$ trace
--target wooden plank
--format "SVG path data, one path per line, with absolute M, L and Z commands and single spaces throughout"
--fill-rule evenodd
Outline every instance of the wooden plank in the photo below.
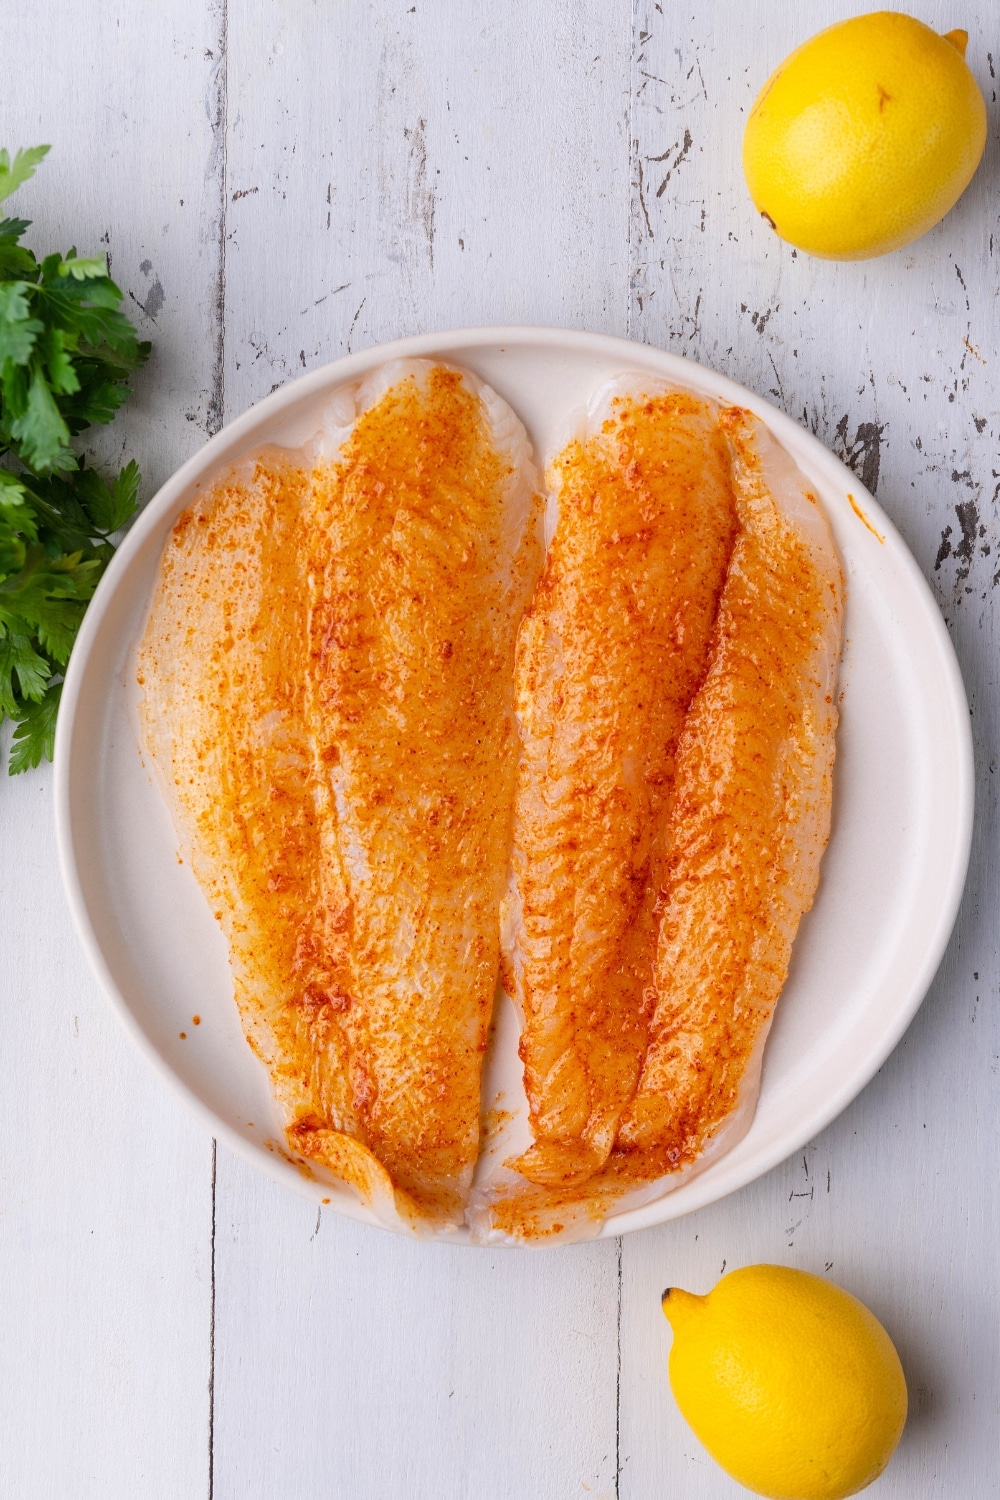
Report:
M 229 0 L 230 64 L 226 283 L 228 412 L 235 414 L 285 380 L 354 349 L 429 329 L 500 323 L 551 323 L 624 332 L 627 312 L 627 124 L 629 7 L 627 3 L 550 4 L 542 27 L 529 6 L 495 8 L 355 3 L 334 9 L 288 3 L 266 21 L 244 0 Z
M 0 1169 L 3 1185 L 0 1256 L 6 1293 L 0 1307 L 0 1404 L 5 1435 L 0 1488 L 9 1495 L 188 1497 L 207 1494 L 211 1299 L 211 1141 L 155 1080 L 125 1039 L 88 973 L 61 895 L 51 823 L 50 776 L 46 768 L 0 786 L 0 928 L 5 934 L 0 993 L 6 1031 L 0 1061 Z M 144 471 L 146 495 L 203 440 L 213 386 L 212 324 L 218 264 L 217 211 L 220 202 L 209 113 L 218 43 L 218 10 L 182 0 L 148 9 L 108 4 L 61 25 L 55 8 L 14 1 L 5 11 L 6 46 L 0 67 L 10 148 L 45 140 L 54 148 L 35 179 L 13 199 L 14 211 L 34 220 L 28 242 L 44 251 L 75 242 L 83 254 L 106 247 L 134 318 L 157 347 L 128 411 L 97 446 L 107 462 L 135 455 Z
M 218 1297 L 216 1321 L 215 1496 L 220 1500 L 255 1494 L 326 1494 L 372 1500 L 385 1496 L 488 1496 L 490 1500 L 524 1500 L 524 1496 L 610 1496 L 614 1493 L 617 1271 L 616 1246 L 606 1242 L 537 1253 L 419 1244 L 353 1223 L 294 1196 L 220 1150 L 216 1248 Z
M 771 1260 L 829 1274 L 869 1303 L 896 1338 L 910 1380 L 912 1415 L 897 1458 L 877 1489 L 881 1496 L 985 1494 L 994 1481 L 980 1413 L 996 1404 L 1000 1373 L 988 1309 L 997 1295 L 997 1212 L 985 1153 L 995 1093 L 999 968 L 992 919 L 998 889 L 992 752 L 996 742 L 996 399 L 992 366 L 1000 340 L 995 294 L 997 210 L 991 183 L 998 148 L 994 108 L 987 162 L 959 207 L 935 230 L 903 253 L 875 261 L 837 265 L 794 254 L 756 217 L 743 185 L 738 152 L 745 113 L 771 68 L 807 34 L 844 15 L 844 5 L 825 0 L 808 17 L 758 2 L 743 7 L 739 26 L 725 25 L 721 7 L 665 17 L 657 4 L 639 4 L 633 86 L 632 329 L 637 336 L 713 365 L 772 399 L 842 455 L 876 494 L 908 541 L 942 604 L 966 676 L 977 744 L 979 815 L 968 893 L 951 946 L 929 997 L 900 1047 L 855 1104 L 800 1155 L 731 1199 L 679 1223 L 623 1241 L 621 1495 L 640 1497 L 673 1490 L 695 1500 L 732 1495 L 735 1488 L 707 1458 L 675 1412 L 664 1372 L 670 1337 L 657 1305 L 661 1288 L 672 1282 L 704 1292 L 726 1267 Z M 987 7 L 966 13 L 970 63 L 994 103 Z M 920 16 L 943 31 L 954 22 L 945 3 L 929 3 Z
M 230 415 L 303 369 L 380 340 L 428 328 L 507 320 L 586 324 L 623 332 L 626 311 L 628 2 L 551 5 L 543 27 L 532 9 L 357 4 L 336 8 L 289 4 L 266 19 L 244 0 L 229 0 L 226 399 Z M 395 1494 L 514 1497 L 613 1493 L 616 1460 L 617 1250 L 609 1243 L 540 1256 L 419 1246 L 322 1215 L 297 1201 L 220 1151 L 218 1185 L 215 1496 L 284 1492 L 294 1471 L 296 1489 L 372 1498 Z

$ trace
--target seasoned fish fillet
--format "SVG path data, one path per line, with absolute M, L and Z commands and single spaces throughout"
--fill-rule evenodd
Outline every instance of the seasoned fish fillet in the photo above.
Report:
M 385 369 L 379 382 L 387 391 L 359 420 L 334 473 L 314 487 L 310 522 L 309 723 L 320 769 L 321 823 L 330 834 L 323 866 L 331 948 L 342 930 L 351 977 L 341 1014 L 351 1047 L 354 1101 L 367 1142 L 399 1185 L 430 1211 L 459 1216 L 479 1150 L 480 1075 L 499 967 L 499 906 L 506 875 L 517 746 L 513 709 L 513 651 L 516 632 L 541 567 L 541 506 L 523 427 L 499 398 L 453 370 L 411 364 Z
M 477 1207 L 477 1233 L 531 1238 L 593 1234 L 612 1205 L 631 1206 L 662 1194 L 730 1148 L 748 1129 L 756 1104 L 763 1050 L 801 916 L 812 904 L 829 833 L 837 710 L 836 681 L 842 638 L 843 580 L 827 520 L 804 478 L 761 423 L 744 411 L 730 408 L 720 419 L 730 445 L 739 527 L 711 640 L 707 672 L 692 704 L 678 743 L 656 907 L 658 934 L 652 988 L 654 1005 L 639 1083 L 623 1112 L 607 1167 L 576 1188 L 564 1183 L 548 1188 L 498 1181 L 493 1204 Z
M 618 1132 L 618 1156 L 626 1176 L 655 1177 L 706 1162 L 706 1148 L 726 1149 L 749 1128 L 756 1104 L 764 1045 L 802 914 L 812 906 L 830 828 L 837 709 L 836 680 L 842 641 L 843 580 L 828 522 L 800 472 L 756 418 L 732 408 L 721 419 L 732 446 L 734 479 L 741 525 L 720 606 L 708 676 L 693 705 L 679 749 L 656 967 L 656 1008 L 640 1085 Z
M 359 1130 L 349 1088 L 347 1039 L 335 1015 L 325 1012 L 318 1000 L 335 983 L 322 943 L 316 938 L 321 845 L 315 803 L 313 752 L 304 717 L 307 610 L 301 524 L 311 485 L 309 470 L 277 450 L 268 450 L 202 495 L 177 521 L 163 555 L 157 587 L 139 654 L 137 677 L 144 690 L 139 712 L 144 747 L 154 763 L 186 856 L 228 939 L 236 996 L 248 1040 L 267 1066 L 286 1120 L 312 1109 L 339 1132 L 337 1174 L 392 1203 L 391 1185 L 375 1160 L 352 1143 Z
M 178 522 L 166 552 L 140 655 L 143 737 L 167 791 L 183 843 L 229 939 L 236 995 L 248 1039 L 268 1066 L 294 1155 L 322 1164 L 359 1191 L 385 1217 L 458 1223 L 478 1148 L 479 1081 L 498 969 L 499 904 L 506 873 L 516 755 L 512 685 L 514 636 L 541 564 L 540 505 L 525 432 L 507 405 L 470 375 L 427 361 L 405 361 L 378 370 L 360 389 L 336 393 L 325 443 L 300 461 L 272 450 L 201 498 Z
M 521 1049 L 534 1145 L 512 1165 L 539 1185 L 583 1182 L 608 1159 L 622 1112 L 635 1091 L 648 1039 L 657 926 L 656 911 L 677 742 L 691 700 L 706 670 L 708 644 L 736 524 L 726 451 L 713 402 L 629 376 L 597 392 L 583 434 L 556 457 L 548 477 L 558 500 L 558 520 L 543 575 L 517 643 L 517 706 L 521 735 L 510 888 L 505 905 L 505 966 L 508 984 L 524 1016 Z

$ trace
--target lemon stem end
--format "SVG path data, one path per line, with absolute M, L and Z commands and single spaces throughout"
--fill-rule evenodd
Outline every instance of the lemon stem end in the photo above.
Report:
M 958 52 L 963 59 L 965 58 L 966 50 L 968 42 L 968 32 L 962 29 L 954 29 L 944 34 L 944 39 L 950 43 Z
M 664 1315 L 676 1330 L 678 1319 L 683 1319 L 705 1301 L 704 1297 L 690 1293 L 680 1288 L 670 1287 L 663 1292 L 661 1298 L 661 1305 Z

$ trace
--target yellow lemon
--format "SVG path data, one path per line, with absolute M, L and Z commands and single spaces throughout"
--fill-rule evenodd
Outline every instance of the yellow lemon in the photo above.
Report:
M 836 1285 L 805 1272 L 760 1264 L 731 1272 L 705 1297 L 670 1288 L 663 1295 L 663 1309 L 675 1332 L 669 1363 L 671 1385 L 681 1412 L 712 1457 L 738 1482 L 770 1500 L 840 1500 L 868 1486 L 883 1471 L 902 1433 L 907 1411 L 906 1383 L 896 1350 L 881 1324 L 859 1301 Z
M 964 58 L 968 33 L 955 30 L 942 37 L 918 20 L 893 12 L 877 12 L 835 24 L 801 45 L 776 69 L 759 94 L 748 119 L 743 142 L 743 171 L 755 206 L 782 238 L 815 256 L 858 260 L 902 247 L 929 230 L 950 210 L 970 181 L 982 156 L 986 137 L 986 112 L 982 94 Z

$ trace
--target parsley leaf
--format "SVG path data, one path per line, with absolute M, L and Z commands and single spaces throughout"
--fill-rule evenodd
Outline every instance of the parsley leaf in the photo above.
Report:
M 70 433 L 57 404 L 40 358 L 33 358 L 30 363 L 30 380 L 23 398 L 17 402 L 17 413 L 12 415 L 10 426 L 11 445 L 26 466 L 38 469 L 72 467 L 74 459 L 69 445 Z
M 28 637 L 8 634 L 0 643 L 0 709 L 6 717 L 17 718 L 22 708 L 21 698 L 39 702 L 44 695 L 52 675 L 52 664 L 35 651 Z M 17 681 L 15 690 L 14 682 L 15 676 Z
M 16 365 L 26 363 L 33 352 L 38 334 L 44 332 L 44 324 L 38 319 L 32 317 L 27 293 L 29 289 L 25 283 L 15 281 L 0 285 L 0 365 L 9 359 Z
M 57 274 L 61 277 L 68 276 L 76 280 L 85 280 L 98 278 L 107 279 L 107 263 L 104 257 L 84 258 L 77 257 L 74 251 L 59 263 Z
M 77 476 L 77 490 L 89 523 L 89 529 L 92 534 L 105 537 L 122 528 L 135 513 L 140 477 L 138 467 L 133 459 L 109 486 L 93 469 L 82 469 Z
M 0 721 L 9 717 L 15 724 L 9 767 L 13 774 L 51 758 L 63 673 L 86 608 L 115 548 L 111 539 L 136 512 L 141 475 L 133 460 L 114 479 L 107 479 L 88 467 L 72 441 L 91 424 L 109 422 L 128 394 L 127 380 L 150 352 L 121 310 L 122 293 L 108 275 L 106 258 L 53 253 L 40 260 L 20 242 L 30 221 L 9 217 L 0 221 Z M 29 179 L 49 148 L 44 146 L 9 154 L 0 149 L 0 201 Z
M 6 149 L 0 149 L 0 202 L 5 199 L 34 174 L 35 167 L 42 161 L 50 149 L 47 144 L 32 148 L 22 149 L 17 152 L 12 163 Z
M 36 703 L 30 702 L 20 708 L 11 748 L 9 773 L 14 774 L 38 766 L 42 759 L 51 760 L 53 755 L 56 719 L 62 684 L 61 680 L 50 685 L 42 699 Z

